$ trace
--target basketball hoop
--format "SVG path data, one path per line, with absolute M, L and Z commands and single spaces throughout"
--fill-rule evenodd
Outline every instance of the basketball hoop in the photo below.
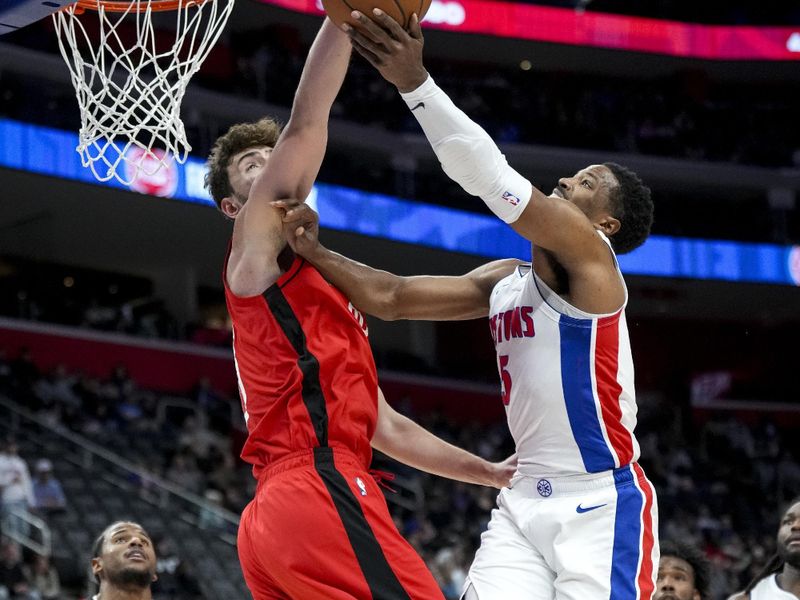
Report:
M 53 16 L 61 52 L 70 70 L 81 113 L 78 150 L 83 167 L 89 167 L 100 182 L 115 179 L 128 186 L 141 174 L 151 175 L 173 160 L 184 164 L 190 150 L 179 110 L 189 81 L 199 68 L 220 35 L 233 8 L 234 0 L 80 0 Z M 175 17 L 157 17 L 171 22 L 176 33 L 154 28 L 155 14 L 173 12 Z

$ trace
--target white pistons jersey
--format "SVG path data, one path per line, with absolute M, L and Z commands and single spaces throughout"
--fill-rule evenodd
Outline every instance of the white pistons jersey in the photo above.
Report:
M 509 427 L 516 444 L 519 475 L 536 477 L 596 473 L 621 467 L 636 461 L 639 455 L 639 446 L 633 434 L 637 412 L 634 388 L 634 371 L 624 308 L 610 315 L 592 315 L 576 309 L 551 290 L 535 273 L 530 265 L 519 265 L 512 274 L 498 282 L 492 292 L 490 302 L 490 325 L 496 349 L 503 396 Z
M 758 582 L 749 595 L 750 600 L 796 600 L 795 595 L 780 588 L 777 583 L 777 574 L 772 574 Z

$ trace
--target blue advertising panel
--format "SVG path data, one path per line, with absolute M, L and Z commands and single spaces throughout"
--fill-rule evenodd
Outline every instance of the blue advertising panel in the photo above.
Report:
M 530 258 L 529 244 L 504 223 L 493 217 L 340 186 L 320 183 L 315 185 L 309 200 L 320 213 L 320 222 L 323 227 L 449 251 L 495 258 Z M 653 235 L 643 246 L 619 259 L 623 273 L 635 275 L 794 285 L 800 285 L 800 247 L 672 237 Z M 0 166 L 43 174 L 213 206 L 203 184 L 205 169 L 203 161 L 191 156 L 184 165 L 170 164 L 169 172 L 141 178 L 129 188 L 116 181 L 97 183 L 89 169 L 83 168 L 76 152 L 77 134 L 0 118 Z

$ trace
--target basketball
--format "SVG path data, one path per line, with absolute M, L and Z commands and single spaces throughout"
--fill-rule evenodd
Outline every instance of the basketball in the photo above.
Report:
M 433 0 L 322 0 L 323 6 L 331 20 L 340 26 L 345 22 L 352 22 L 351 13 L 355 9 L 368 16 L 372 17 L 372 9 L 379 8 L 393 18 L 405 28 L 409 25 L 412 14 L 416 13 L 421 21 L 429 8 Z

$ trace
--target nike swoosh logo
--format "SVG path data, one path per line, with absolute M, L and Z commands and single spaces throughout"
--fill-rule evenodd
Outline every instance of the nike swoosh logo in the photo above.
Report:
M 419 108 L 425 108 L 425 104 L 424 102 L 420 102 L 412 108 L 411 107 L 411 111 L 414 111 Z
M 604 504 L 593 506 L 587 507 L 583 507 L 579 504 L 576 509 L 577 513 L 581 514 L 606 506 L 606 504 Z

